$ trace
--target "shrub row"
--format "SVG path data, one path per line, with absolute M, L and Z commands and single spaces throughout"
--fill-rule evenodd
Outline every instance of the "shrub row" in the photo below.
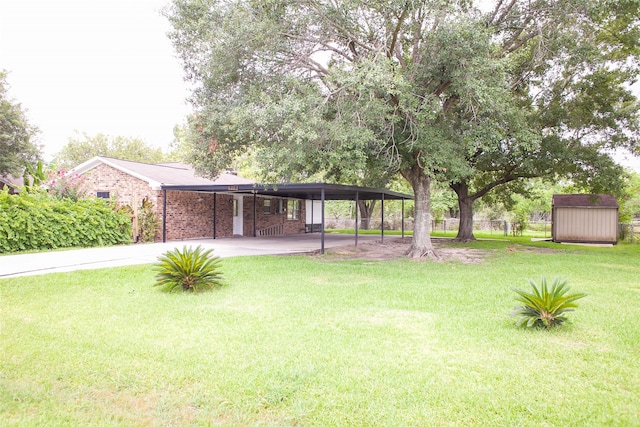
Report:
M 113 208 L 108 201 L 94 198 L 82 199 L 75 202 L 69 199 L 57 199 L 43 193 L 10 195 L 5 191 L 0 191 L 0 253 L 72 247 L 81 247 L 102 246 L 127 243 L 131 243 L 131 217 L 124 212 Z

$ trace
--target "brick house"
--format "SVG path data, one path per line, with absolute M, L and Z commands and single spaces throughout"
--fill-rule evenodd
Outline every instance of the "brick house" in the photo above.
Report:
M 254 237 L 284 235 L 318 231 L 322 234 L 322 251 L 324 251 L 324 213 L 326 200 L 369 200 L 380 200 L 384 224 L 384 200 L 402 200 L 404 213 L 404 200 L 413 199 L 410 195 L 383 189 L 323 183 L 279 184 L 262 184 L 240 177 L 233 173 L 223 173 L 214 179 L 199 177 L 190 165 L 178 162 L 150 164 L 103 157 L 95 157 L 67 172 L 83 176 L 88 191 L 97 197 L 113 198 L 121 205 L 127 205 L 134 209 L 134 218 L 143 200 L 151 201 L 160 223 L 155 237 L 156 241 L 231 237 L 236 236 Z M 358 218 L 356 210 L 355 226 L 357 243 Z
M 298 199 L 259 195 L 254 191 L 239 191 L 240 187 L 253 189 L 257 184 L 253 181 L 238 176 L 232 173 L 224 173 L 213 180 L 197 176 L 191 166 L 179 162 L 155 164 L 148 164 L 104 157 L 95 157 L 68 172 L 82 176 L 88 193 L 103 198 L 113 198 L 121 205 L 129 205 L 136 213 L 145 198 L 153 203 L 157 216 L 161 221 L 155 240 L 177 240 L 201 238 L 220 238 L 236 236 L 251 236 L 301 233 L 305 231 L 305 204 Z

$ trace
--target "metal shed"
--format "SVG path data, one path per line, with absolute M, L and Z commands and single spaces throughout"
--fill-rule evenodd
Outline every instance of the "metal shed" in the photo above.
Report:
M 561 195 L 553 195 L 552 204 L 552 240 L 556 242 L 579 243 L 599 243 L 616 244 L 618 233 L 618 212 L 619 206 L 615 197 L 611 195 L 599 194 L 565 194 Z

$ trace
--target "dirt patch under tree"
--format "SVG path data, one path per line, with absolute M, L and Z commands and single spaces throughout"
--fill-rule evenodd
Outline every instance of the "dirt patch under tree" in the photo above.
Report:
M 391 260 L 401 258 L 406 258 L 411 242 L 411 237 L 402 238 L 398 237 L 385 237 L 383 244 L 380 240 L 370 242 L 358 243 L 357 248 L 355 245 L 345 246 L 330 249 L 325 252 L 325 256 L 336 259 L 356 259 L 379 260 Z M 475 264 L 483 262 L 488 253 L 485 251 L 469 248 L 454 242 L 450 239 L 432 238 L 432 242 L 439 257 L 439 261 L 457 261 L 469 264 Z

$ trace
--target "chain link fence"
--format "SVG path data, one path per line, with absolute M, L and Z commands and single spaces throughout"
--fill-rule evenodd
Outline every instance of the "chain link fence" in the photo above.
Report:
M 511 235 L 521 235 L 523 230 L 519 223 L 505 220 L 495 220 L 482 219 L 478 220 L 473 220 L 473 230 L 482 231 L 504 236 Z M 640 243 L 640 221 L 636 221 L 626 224 L 619 224 L 619 240 L 634 243 Z M 552 223 L 549 221 L 531 221 L 526 224 L 525 231 L 532 232 L 541 237 L 548 238 L 552 238 Z M 459 224 L 459 219 L 454 218 L 438 220 L 432 220 L 432 231 L 454 232 L 458 230 Z M 355 221 L 352 219 L 339 219 L 331 218 L 326 220 L 326 229 L 355 229 Z M 398 218 L 385 219 L 384 230 L 402 230 L 402 221 Z M 379 218 L 369 220 L 369 230 L 381 230 L 381 222 Z M 413 220 L 409 218 L 404 220 L 404 229 L 407 231 L 413 230 Z M 360 222 L 359 228 L 362 229 Z
M 618 237 L 620 241 L 624 241 L 632 243 L 640 243 L 640 221 L 634 221 L 627 224 L 619 224 L 618 233 Z
M 482 219 L 473 221 L 474 230 L 491 232 L 489 234 L 503 235 L 518 234 L 521 227 L 518 223 L 514 223 L 504 220 L 495 220 Z M 455 218 L 450 219 L 432 220 L 431 226 L 433 231 L 454 232 L 458 230 L 459 224 L 459 219 Z M 338 219 L 332 218 L 326 220 L 326 229 L 354 229 L 356 222 L 352 219 Z M 529 230 L 539 232 L 546 237 L 551 237 L 551 222 L 539 221 L 541 222 L 529 222 L 526 228 Z M 390 219 L 385 219 L 384 230 L 402 230 L 402 220 L 398 218 L 392 218 Z M 379 218 L 369 220 L 369 230 L 381 230 L 381 222 Z M 404 220 L 404 229 L 408 231 L 413 230 L 413 219 L 409 218 Z M 362 229 L 361 221 L 358 228 Z

